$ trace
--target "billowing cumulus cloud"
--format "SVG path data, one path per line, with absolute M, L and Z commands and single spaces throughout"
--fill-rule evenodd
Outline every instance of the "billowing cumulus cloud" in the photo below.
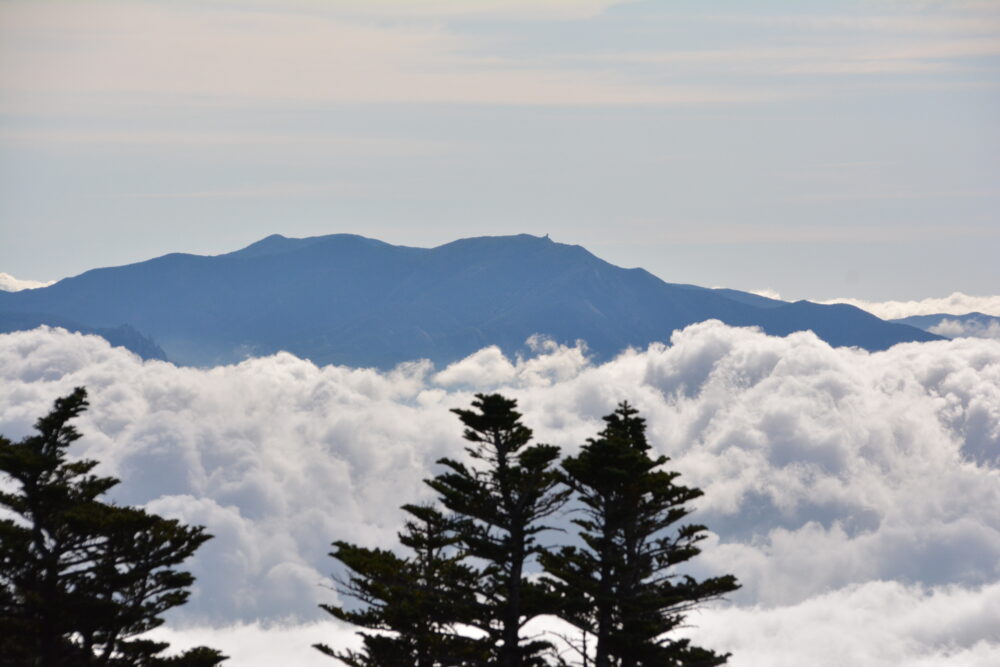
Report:
M 775 607 L 731 607 L 715 609 L 694 615 L 689 633 L 697 644 L 728 647 L 735 655 L 729 663 L 734 667 L 838 667 L 842 665 L 864 665 L 870 667 L 935 667 L 941 665 L 969 667 L 987 667 L 995 664 L 1000 656 L 1000 585 L 994 584 L 975 589 L 948 586 L 931 589 L 889 581 L 875 581 L 821 594 L 794 605 Z
M 420 479 L 434 474 L 437 457 L 462 455 L 459 423 L 449 408 L 467 406 L 474 391 L 500 391 L 516 397 L 537 438 L 572 451 L 600 429 L 600 418 L 626 398 L 648 419 L 651 441 L 683 475 L 682 480 L 705 490 L 694 517 L 714 531 L 704 554 L 690 564 L 696 576 L 732 571 L 744 585 L 728 604 L 692 618 L 699 641 L 743 656 L 735 664 L 840 664 L 802 657 L 837 648 L 836 640 L 854 635 L 850 664 L 913 664 L 926 653 L 952 665 L 985 664 L 1000 658 L 995 627 L 964 611 L 932 634 L 921 630 L 947 606 L 996 614 L 1000 532 L 1000 341 L 972 338 L 900 345 L 880 353 L 832 348 L 808 332 L 779 338 L 707 321 L 675 333 L 670 342 L 628 352 L 600 366 L 587 361 L 585 349 L 535 340 L 536 356 L 511 360 L 489 347 L 443 370 L 415 361 L 388 372 L 315 365 L 284 353 L 207 371 L 142 360 L 97 338 L 44 329 L 0 336 L 0 433 L 20 438 L 55 399 L 77 385 L 88 386 L 92 407 L 80 420 L 80 454 L 101 459 L 104 471 L 124 478 L 115 498 L 208 527 L 216 537 L 191 562 L 199 581 L 193 601 L 171 617 L 177 629 L 194 622 L 233 638 L 259 624 L 292 623 L 261 632 L 289 638 L 323 617 L 314 605 L 335 595 L 321 585 L 336 566 L 326 555 L 333 538 L 392 547 L 401 503 L 430 498 Z M 893 619 L 877 633 L 874 620 L 882 612 Z M 834 635 L 826 645 L 808 639 L 820 632 Z
M 53 284 L 54 281 L 45 282 L 41 281 L 19 279 L 14 276 L 7 273 L 0 272 L 0 290 L 10 292 L 14 292 L 29 289 L 33 289 L 47 286 Z

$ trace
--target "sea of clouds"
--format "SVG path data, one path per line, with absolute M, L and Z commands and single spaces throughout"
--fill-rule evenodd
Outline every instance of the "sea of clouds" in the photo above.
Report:
M 744 587 L 727 601 L 690 616 L 688 632 L 698 643 L 734 654 L 732 665 L 1000 665 L 1000 341 L 982 338 L 903 344 L 878 353 L 832 348 L 808 331 L 781 338 L 707 321 L 675 333 L 668 344 L 656 344 L 599 365 L 589 362 L 585 349 L 535 341 L 535 356 L 511 360 L 492 346 L 441 370 L 425 362 L 406 363 L 389 372 L 316 365 L 284 353 L 211 369 L 178 368 L 166 362 L 144 361 L 97 338 L 46 328 L 0 336 L 0 433 L 15 439 L 30 433 L 33 421 L 76 385 L 87 386 L 92 408 L 79 419 L 78 455 L 100 459 L 103 472 L 123 478 L 113 498 L 206 527 L 216 536 L 190 562 L 198 581 L 191 603 L 169 614 L 169 627 L 159 633 L 179 647 L 201 642 L 221 647 L 240 665 L 331 664 L 308 645 L 350 641 L 351 631 L 328 619 L 315 605 L 337 599 L 328 585 L 336 563 L 326 555 L 334 538 L 393 548 L 402 503 L 433 498 L 422 483 L 442 456 L 462 456 L 461 427 L 449 408 L 468 406 L 474 392 L 496 390 L 515 397 L 537 438 L 572 452 L 601 428 L 601 417 L 626 398 L 648 419 L 650 440 L 687 482 L 706 491 L 692 518 L 712 530 L 704 551 L 686 570 L 697 576 L 734 572 Z

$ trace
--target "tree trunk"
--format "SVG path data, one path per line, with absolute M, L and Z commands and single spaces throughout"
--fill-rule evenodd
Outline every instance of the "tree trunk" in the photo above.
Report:
M 622 602 L 630 608 L 640 588 L 641 576 L 640 572 L 641 566 L 640 542 L 634 524 L 627 524 L 624 531 L 625 569 L 621 582 L 623 590 L 621 596 Z M 620 667 L 636 667 L 637 661 L 635 649 L 639 647 L 626 644 L 621 658 Z M 622 623 L 622 629 L 628 643 L 628 636 L 633 630 L 634 610 L 630 610 L 628 614 L 623 614 Z
M 502 667 L 521 667 L 521 659 L 519 643 L 519 634 L 521 610 L 521 581 L 524 558 L 524 537 L 523 532 L 518 525 L 511 533 L 512 548 L 508 598 L 507 605 L 503 618 L 502 638 L 503 644 L 500 656 L 500 663 Z
M 613 623 L 612 574 L 611 558 L 613 554 L 612 541 L 613 531 L 606 521 L 603 530 L 604 543 L 602 547 L 600 573 L 601 578 L 596 602 L 597 642 L 595 660 L 595 667 L 611 667 L 611 659 L 609 641 Z

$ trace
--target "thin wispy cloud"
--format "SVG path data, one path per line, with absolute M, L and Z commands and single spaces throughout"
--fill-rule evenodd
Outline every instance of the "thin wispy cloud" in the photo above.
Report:
M 767 97 L 766 93 L 711 85 L 651 85 L 601 72 L 542 66 L 525 67 L 513 62 L 504 67 L 477 42 L 439 26 L 384 24 L 346 19 L 336 14 L 217 9 L 193 11 L 189 5 L 103 3 L 69 4 L 44 2 L 5 6 L 0 31 L 6 61 L 19 63 L 0 70 L 0 86 L 7 91 L 7 108 L 43 103 L 48 96 L 76 96 L 85 104 L 92 96 L 110 97 L 123 95 L 186 96 L 236 105 L 255 103 L 434 103 L 544 105 L 661 105 L 747 101 Z M 57 50 L 45 46 L 67 34 L 74 36 Z
M 359 193 L 359 188 L 355 185 L 348 183 L 315 184 L 301 183 L 257 183 L 229 189 L 207 190 L 121 193 L 112 195 L 94 195 L 126 199 L 155 200 L 199 199 L 220 200 L 247 199 L 278 199 L 290 197 L 307 197 L 353 194 Z
M 852 74 L 936 72 L 965 67 L 963 60 L 1000 53 L 1000 21 L 898 17 L 746 17 L 778 26 L 834 30 L 839 40 L 813 47 L 792 43 L 782 47 L 745 46 L 715 49 L 623 53 L 621 49 L 605 55 L 576 54 L 567 58 L 516 58 L 500 35 L 485 44 L 444 23 L 399 20 L 412 12 L 415 16 L 494 14 L 499 10 L 541 18 L 551 11 L 562 17 L 590 18 L 617 2 L 517 4 L 489 3 L 296 3 L 287 6 L 265 2 L 241 6 L 223 2 L 200 6 L 161 3 L 47 2 L 7 4 L 1 29 L 7 65 L 0 76 L 0 84 L 16 97 L 5 104 L 40 103 L 49 95 L 107 96 L 122 95 L 183 95 L 237 104 L 268 100 L 283 103 L 444 103 L 554 105 L 660 105 L 741 102 L 782 99 L 782 92 L 722 79 L 697 84 L 649 80 L 643 73 L 581 67 L 581 62 L 681 67 L 672 78 L 708 72 L 783 75 Z M 849 37 L 873 32 L 903 34 L 903 38 L 861 45 Z M 61 41 L 59 50 L 47 47 Z
M 971 15 L 961 15 L 974 10 L 962 6 L 960 2 L 939 3 L 942 12 L 931 15 L 845 15 L 841 14 L 811 15 L 806 14 L 765 16 L 743 15 L 715 16 L 713 20 L 744 24 L 752 24 L 776 26 L 785 26 L 817 32 L 861 32 L 944 35 L 964 34 L 973 35 L 1000 33 L 1000 19 L 996 17 L 997 10 L 996 5 L 986 3 Z
M 548 20 L 559 21 L 591 18 L 615 6 L 625 4 L 633 0 L 478 0 L 472 1 L 452 0 L 212 0 L 212 4 L 220 6 L 252 7 L 282 12 L 292 11 L 305 12 L 335 12 L 342 15 L 360 17 L 390 18 L 397 19 L 401 17 L 436 20 L 452 18 L 490 18 Z
M 11 128 L 0 129 L 0 142 L 20 148 L 91 146 L 103 146 L 109 149 L 133 148 L 137 149 L 164 148 L 183 150 L 194 148 L 215 148 L 238 149 L 242 148 L 263 149 L 278 147 L 290 148 L 307 153 L 311 151 L 336 151 L 341 154 L 369 157 L 437 155 L 450 152 L 450 146 L 446 143 L 403 138 L 369 137 L 345 134 L 289 132 L 281 133 L 262 131 L 227 132 L 223 131 L 133 130 L 96 127 L 92 128 L 64 129 Z
M 756 75 L 865 74 L 957 71 L 963 69 L 975 72 L 977 65 L 966 63 L 968 59 L 1000 55 L 1000 27 L 993 38 L 976 37 L 967 39 L 923 40 L 919 42 L 872 45 L 832 44 L 820 46 L 748 47 L 744 48 L 639 52 L 619 52 L 579 57 L 582 61 L 639 65 L 684 67 L 688 73 L 740 73 Z M 685 70 L 674 70 L 673 75 L 682 74 Z
M 943 226 L 931 224 L 890 226 L 890 225 L 848 223 L 840 224 L 805 224 L 797 222 L 749 224 L 721 224 L 705 229 L 692 224 L 672 223 L 652 219 L 625 222 L 622 226 L 631 229 L 649 228 L 647 239 L 678 244 L 694 244 L 715 243 L 721 245 L 732 245 L 781 242 L 802 243 L 857 241 L 866 242 L 886 242 L 916 240 L 942 240 L 960 238 L 972 238 L 991 239 L 1000 238 L 1000 229 L 990 224 Z M 799 201 L 892 200 L 916 200 L 946 197 L 963 198 L 978 198 L 992 195 L 982 192 L 948 193 L 873 193 L 866 194 L 830 196 L 818 195 L 799 198 Z M 621 244 L 630 243 L 624 239 Z M 633 243 L 643 243 L 637 239 Z

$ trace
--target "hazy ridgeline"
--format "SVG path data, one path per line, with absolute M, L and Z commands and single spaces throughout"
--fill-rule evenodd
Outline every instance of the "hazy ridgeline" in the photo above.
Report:
M 490 344 L 510 355 L 525 352 L 524 341 L 539 331 L 564 344 L 583 339 L 596 360 L 607 361 L 630 346 L 643 347 L 693 323 L 715 318 L 734 326 L 756 326 L 775 336 L 808 329 L 832 345 L 881 350 L 900 342 L 936 340 L 940 337 L 917 328 L 880 319 L 853 306 L 780 301 L 745 292 L 667 283 L 642 269 L 625 269 L 604 261 L 583 248 L 529 235 L 465 238 L 433 248 L 405 247 L 346 233 L 299 239 L 273 235 L 237 251 L 215 256 L 174 253 L 130 265 L 94 269 L 41 289 L 0 294 L 0 332 L 31 328 L 43 324 L 105 335 L 114 345 L 123 345 L 145 358 L 168 359 L 180 365 L 215 366 L 285 350 L 316 363 L 387 369 L 414 359 L 429 359 L 440 365 L 451 364 Z
M 12 440 L 27 434 L 34 419 L 74 386 L 87 385 L 92 407 L 80 420 L 79 454 L 102 461 L 101 472 L 123 478 L 113 497 L 206 528 L 215 536 L 189 564 L 199 580 L 191 602 L 168 617 L 174 643 L 207 643 L 239 658 L 227 644 L 204 639 L 207 631 L 236 644 L 241 622 L 284 623 L 254 630 L 262 641 L 301 645 L 332 639 L 328 630 L 308 625 L 319 619 L 318 603 L 337 601 L 324 583 L 333 567 L 326 554 L 333 539 L 389 548 L 396 544 L 401 502 L 433 499 L 420 480 L 436 473 L 435 459 L 461 453 L 460 428 L 448 409 L 468 405 L 474 391 L 497 390 L 516 398 L 537 438 L 573 455 L 623 397 L 649 420 L 649 441 L 657 452 L 670 456 L 685 483 L 705 490 L 692 518 L 714 532 L 689 572 L 698 577 L 735 573 L 744 587 L 732 595 L 732 605 L 695 615 L 690 633 L 698 644 L 734 653 L 734 664 L 936 664 L 989 664 L 997 659 L 1000 596 L 995 563 L 1000 562 L 1000 488 L 997 467 L 1000 439 L 1000 342 L 974 339 L 907 344 L 876 353 L 833 348 L 806 332 L 781 339 L 708 321 L 675 334 L 670 346 L 655 345 L 596 366 L 587 361 L 584 350 L 541 343 L 532 358 L 509 360 L 492 347 L 441 370 L 419 361 L 386 372 L 311 364 L 284 353 L 207 371 L 144 361 L 97 338 L 41 329 L 0 336 L 0 427 Z

